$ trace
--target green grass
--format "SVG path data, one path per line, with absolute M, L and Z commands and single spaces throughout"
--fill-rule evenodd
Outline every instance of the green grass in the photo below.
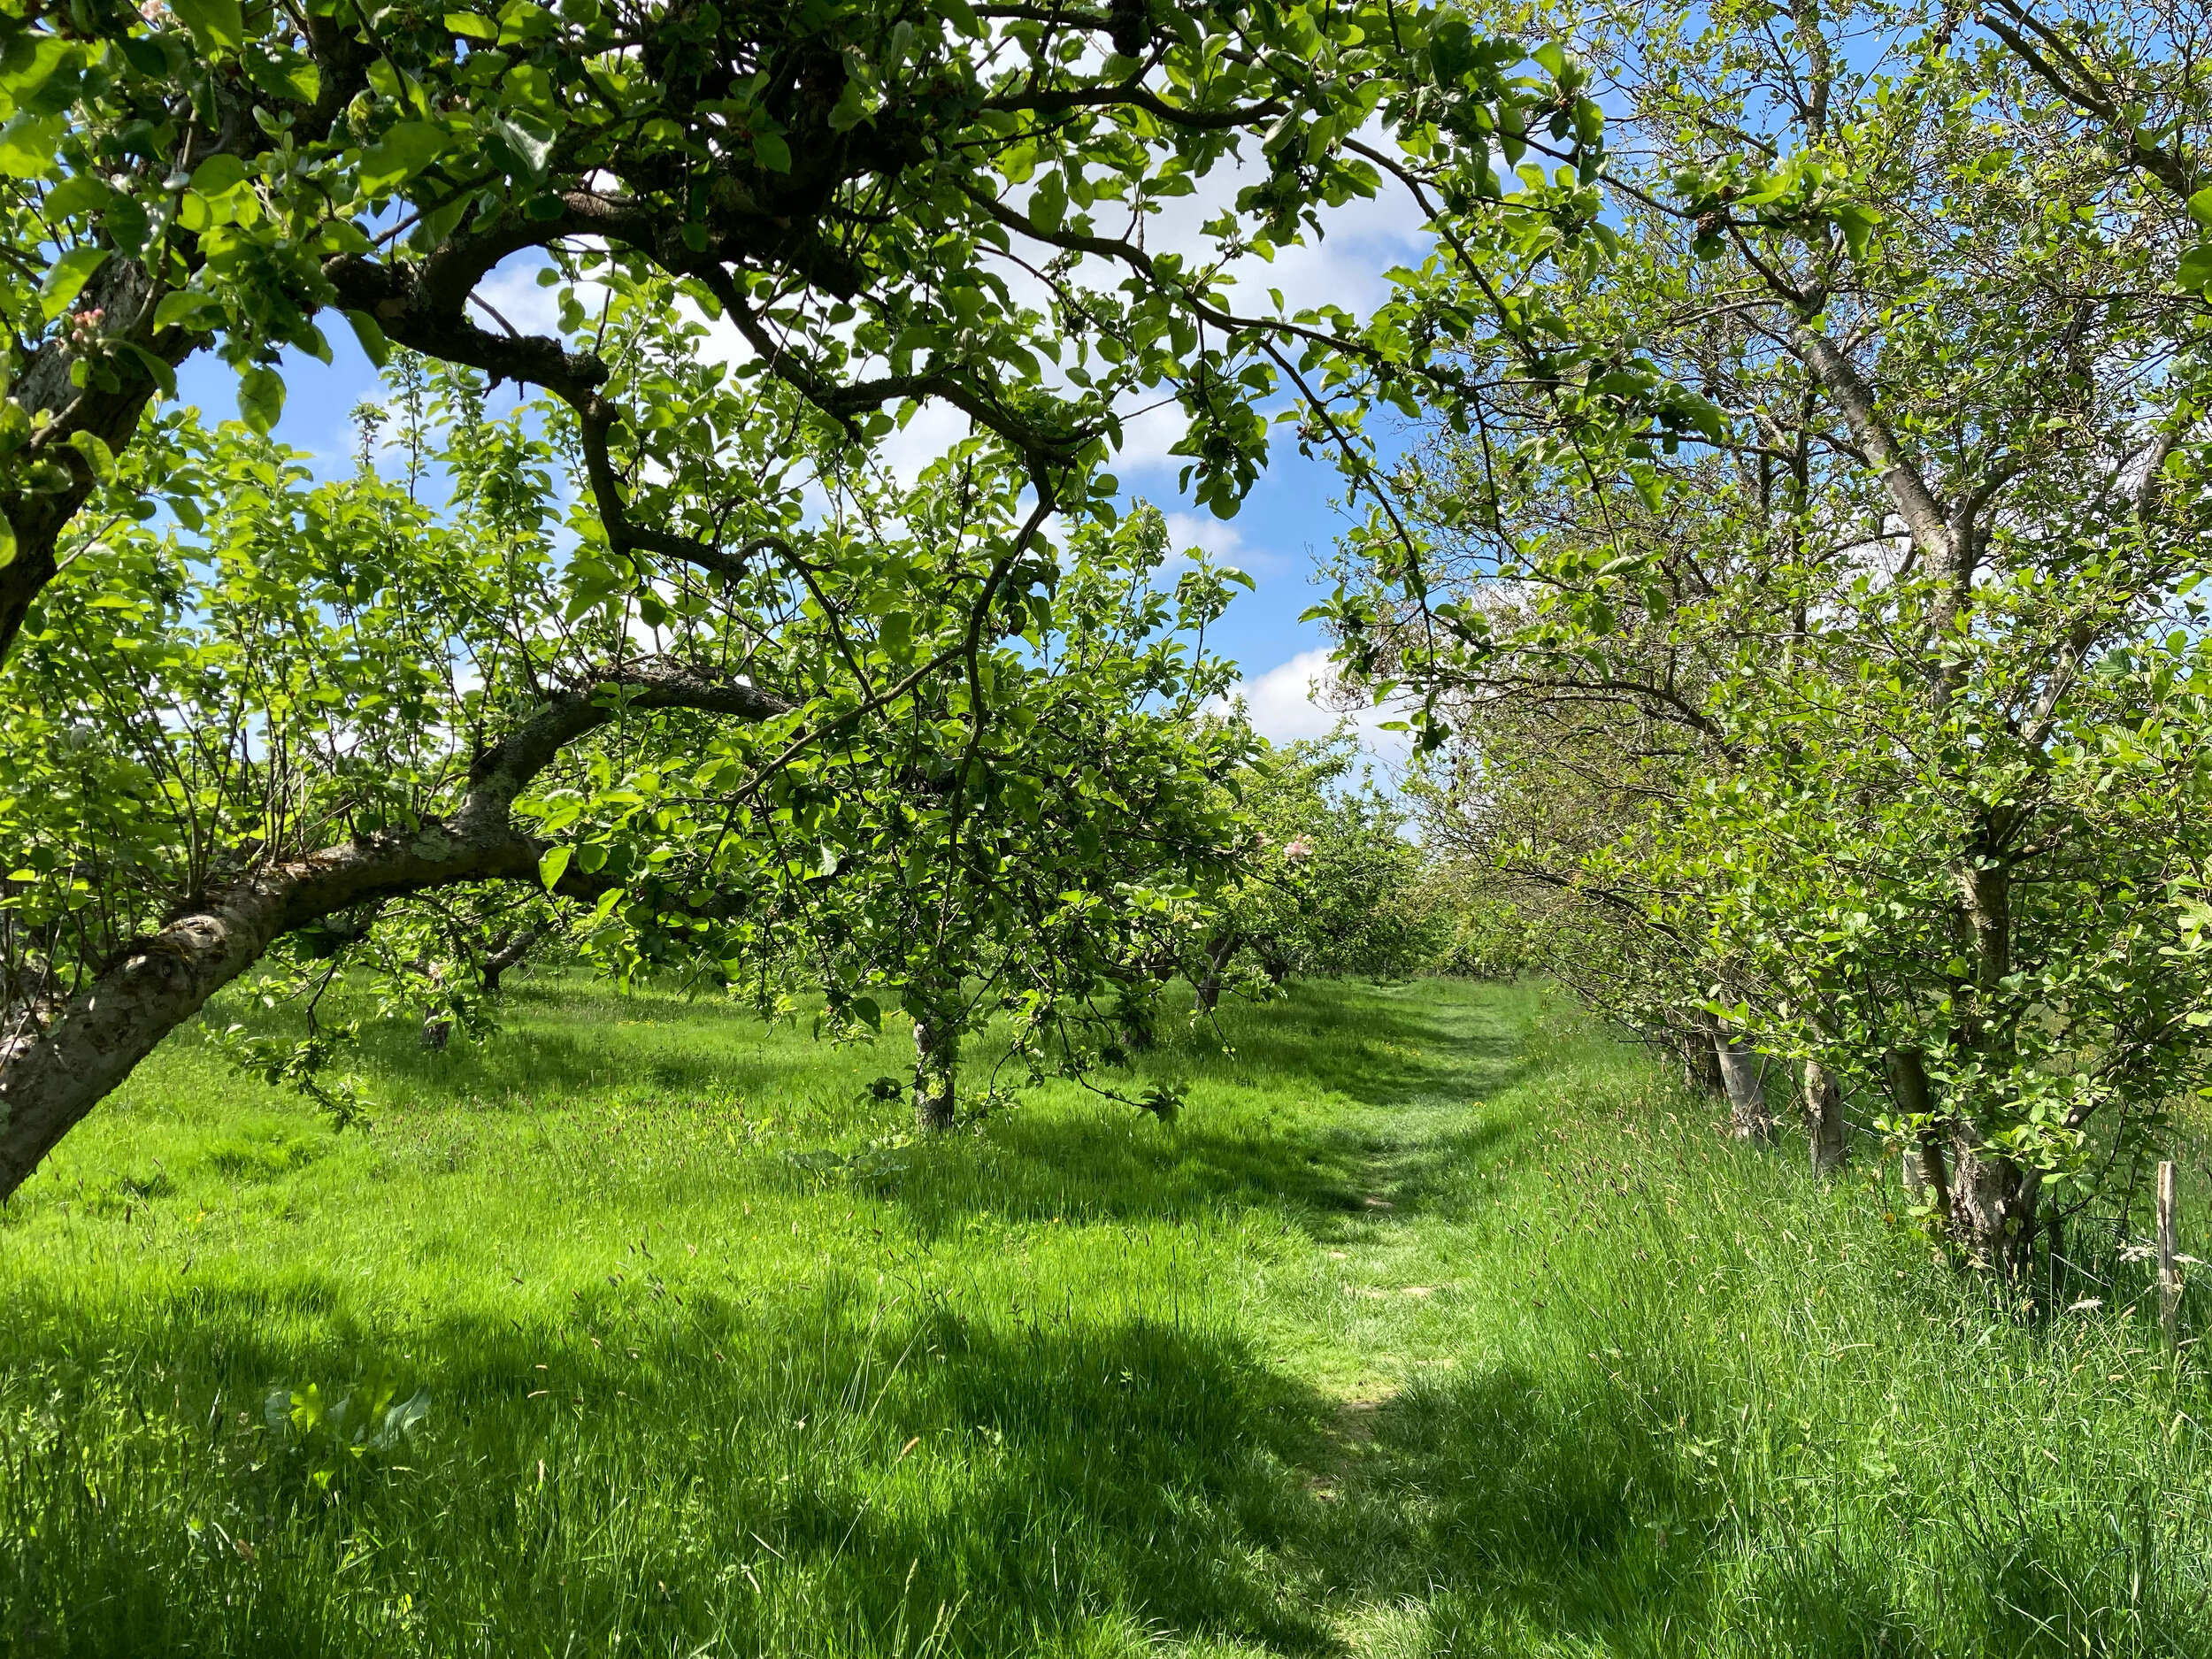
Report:
M 2139 1310 L 2008 1317 L 1881 1218 L 1864 1186 L 1816 1192 L 1791 1156 L 1731 1147 L 1638 1056 L 1578 1028 L 1534 987 L 1310 986 L 1224 1019 L 1235 1052 L 1183 1031 L 1147 1060 L 1151 1077 L 1191 1085 L 1175 1126 L 1057 1087 L 941 1146 L 902 1147 L 898 1108 L 864 1099 L 863 1085 L 905 1060 L 895 1046 L 832 1049 L 704 1004 L 538 982 L 516 987 L 507 1031 L 481 1049 L 426 1056 L 397 1028 L 372 1044 L 374 1132 L 335 1138 L 294 1101 L 242 1084 L 192 1039 L 171 1043 L 0 1218 L 0 1647 L 12 1654 L 651 1655 L 2027 1655 L 2212 1653 L 2212 1495 L 2202 1376 L 2167 1357 Z M 431 1400 L 417 1433 L 314 1480 L 319 1457 L 264 1421 L 273 1386 L 341 1395 L 376 1379 Z

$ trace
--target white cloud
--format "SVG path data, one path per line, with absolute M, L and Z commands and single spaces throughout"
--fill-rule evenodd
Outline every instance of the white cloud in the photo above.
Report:
M 1303 650 L 1274 668 L 1240 682 L 1232 695 L 1243 702 L 1255 731 L 1276 743 L 1325 737 L 1348 718 L 1363 748 L 1385 762 L 1402 762 L 1409 750 L 1406 733 L 1380 731 L 1383 722 L 1400 717 L 1395 710 L 1362 703 L 1346 711 L 1326 649 Z
M 1241 531 L 1234 525 L 1207 514 L 1170 510 L 1164 516 L 1169 547 L 1175 557 L 1195 547 L 1217 562 L 1255 574 L 1266 574 L 1286 569 L 1288 561 L 1271 549 L 1248 544 Z

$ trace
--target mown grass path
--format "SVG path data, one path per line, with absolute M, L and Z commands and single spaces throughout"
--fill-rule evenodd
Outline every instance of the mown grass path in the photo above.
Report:
M 1058 1086 L 940 1146 L 908 1147 L 864 1085 L 905 1060 L 895 1044 L 833 1050 L 680 997 L 526 987 L 506 1031 L 481 1049 L 429 1056 L 394 1029 L 371 1050 L 375 1132 L 334 1139 L 291 1102 L 242 1086 L 191 1042 L 167 1048 L 0 1222 L 0 1651 L 27 1654 L 1909 1654 L 2212 1653 L 2201 1382 L 2116 1307 L 2058 1321 L 2004 1318 L 1853 1191 L 1818 1193 L 1788 1156 L 1725 1147 L 1639 1056 L 1577 1030 L 1537 989 L 1432 984 L 1311 987 L 1171 1037 L 1143 1069 L 1191 1090 L 1172 1127 Z M 420 1427 L 384 1448 L 284 1423 L 292 1392 L 357 1402 L 380 1382 L 395 1402 L 428 1392 Z

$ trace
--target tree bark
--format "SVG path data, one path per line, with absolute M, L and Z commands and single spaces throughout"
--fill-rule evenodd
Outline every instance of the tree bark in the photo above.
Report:
M 1803 1110 L 1810 1146 L 1811 1167 L 1816 1177 L 1825 1179 L 1840 1172 L 1847 1159 L 1840 1088 L 1834 1076 L 1816 1062 L 1807 1061 L 1803 1075 Z
M 954 1127 L 956 1112 L 956 1073 L 958 1038 L 956 1021 L 933 1009 L 918 1012 L 912 1022 L 916 1051 L 913 1091 L 916 1129 L 926 1135 L 942 1133 Z
M 1952 1237 L 1974 1263 L 2013 1280 L 2024 1278 L 2031 1267 L 2037 1227 L 2036 1212 L 2039 1187 L 2016 1162 L 1992 1155 L 1978 1144 L 1979 1137 L 1971 1125 L 1962 1121 L 1954 1127 L 1949 1211 Z
M 1202 1012 L 1211 1013 L 1217 1009 L 1221 993 L 1225 966 L 1240 942 L 1240 936 L 1234 929 L 1225 930 L 1210 941 L 1206 949 L 1206 968 L 1196 989 L 1198 1008 Z
M 1765 1095 L 1763 1076 L 1768 1059 L 1731 1033 L 1716 1033 L 1716 1053 L 1731 1111 L 1732 1133 L 1735 1139 L 1770 1143 L 1776 1139 L 1774 1119 Z
M 1694 1091 L 1718 1097 L 1725 1094 L 1725 1080 L 1717 1051 L 1716 1030 L 1709 1020 L 1678 1039 L 1678 1045 L 1683 1065 L 1686 1085 Z
M 571 741 L 613 718 L 617 703 L 602 688 L 619 684 L 631 709 L 687 708 L 751 719 L 769 718 L 789 706 L 748 684 L 713 680 L 670 664 L 648 663 L 550 697 L 475 763 L 459 807 L 449 818 L 378 833 L 260 870 L 154 933 L 134 941 L 81 992 L 38 1024 L 19 1028 L 0 1046 L 0 1200 L 15 1191 L 58 1142 L 172 1031 L 198 1012 L 217 991 L 250 967 L 280 935 L 340 910 L 460 882 L 536 879 L 544 845 L 514 826 L 511 810 L 517 795 Z M 596 896 L 596 883 L 571 872 L 557 889 L 576 898 Z
M 495 994 L 499 991 L 503 972 L 521 963 L 539 939 L 538 930 L 532 927 L 508 930 L 494 940 L 482 968 L 482 985 L 486 993 Z
M 1941 1141 L 1932 1125 L 1909 1138 L 1905 1151 L 1908 1188 L 1917 1201 L 1926 1202 L 1947 1225 L 1950 1218 L 1949 1180 Z M 1916 1050 L 1892 1050 L 1884 1058 L 1894 1103 L 1900 1115 L 1924 1118 L 1932 1110 L 1930 1089 L 1923 1056 Z

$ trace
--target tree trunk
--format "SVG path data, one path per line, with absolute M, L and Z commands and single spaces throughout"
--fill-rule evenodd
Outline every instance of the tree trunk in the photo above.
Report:
M 1834 1075 L 1815 1061 L 1805 1064 L 1803 1078 L 1803 1110 L 1810 1146 L 1811 1167 L 1816 1177 L 1824 1179 L 1838 1174 L 1844 1167 L 1846 1152 L 1840 1089 Z
M 2019 1164 L 1991 1154 L 1975 1144 L 1979 1139 L 1970 1125 L 1962 1123 L 1954 1129 L 1949 1209 L 1952 1236 L 1974 1264 L 2015 1280 L 2025 1278 L 2032 1261 L 2039 1186 Z
M 2040 1176 L 1986 1148 L 1987 1125 L 1955 1110 L 1951 1118 L 1951 1227 L 1953 1237 L 1973 1263 L 2011 1279 L 2024 1278 L 2032 1258 Z M 1959 1028 L 1959 1042 L 2000 1076 L 2011 1058 L 2008 1030 L 2000 1008 L 2003 982 L 2010 972 L 2010 872 L 2001 864 L 1969 863 L 1960 874 L 1962 917 L 1972 953 L 1972 981 Z
M 522 962 L 538 938 L 538 931 L 531 926 L 507 931 L 494 940 L 482 968 L 482 984 L 486 993 L 495 994 L 499 991 L 503 972 Z
M 1776 1139 L 1774 1119 L 1764 1093 L 1763 1079 L 1767 1058 L 1732 1034 L 1719 1033 L 1715 1038 L 1716 1055 L 1731 1110 L 1732 1133 L 1736 1139 L 1770 1143 Z
M 956 1118 L 958 1034 L 956 1022 L 939 1012 L 926 1010 L 915 1015 L 913 1025 L 916 1056 L 913 1088 L 913 1102 L 917 1131 L 927 1135 L 952 1129 Z
M 1909 1136 L 1904 1154 L 1907 1189 L 1917 1202 L 1926 1203 L 1947 1225 L 1950 1215 L 1949 1182 L 1941 1141 L 1932 1125 Z M 1891 1050 L 1884 1058 L 1895 1107 L 1900 1115 L 1924 1118 L 1932 1110 L 1930 1090 L 1923 1056 L 1916 1050 Z
M 1233 928 L 1217 935 L 1206 949 L 1206 967 L 1197 988 L 1197 1005 L 1201 1011 L 1210 1013 L 1216 1010 L 1219 1000 L 1225 966 L 1238 947 L 1240 936 Z
M 1717 1052 L 1715 1033 L 1709 1026 L 1697 1029 L 1678 1040 L 1678 1046 L 1682 1061 L 1686 1085 L 1693 1091 L 1717 1097 L 1725 1094 L 1725 1081 Z

